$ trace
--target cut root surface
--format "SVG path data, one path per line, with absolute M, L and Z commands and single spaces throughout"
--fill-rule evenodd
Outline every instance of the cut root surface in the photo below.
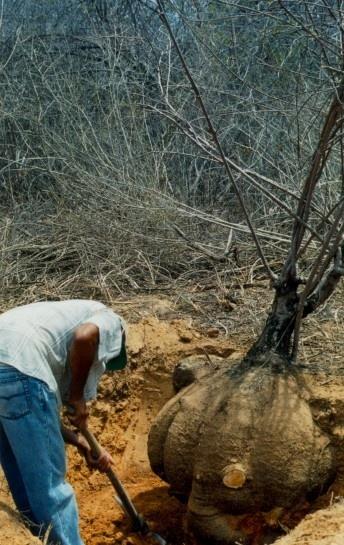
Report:
M 130 328 L 128 337 L 131 369 L 102 379 L 98 400 L 94 402 L 91 411 L 90 427 L 100 442 L 114 456 L 116 463 L 115 469 L 138 511 L 146 520 L 151 530 L 160 534 L 171 545 L 185 545 L 184 529 L 186 505 L 169 495 L 169 489 L 150 469 L 147 452 L 147 437 L 150 426 L 157 413 L 173 394 L 171 372 L 177 362 L 194 354 L 204 358 L 210 363 L 221 357 L 232 360 L 240 359 L 246 347 L 241 348 L 221 335 L 214 337 L 205 331 L 193 329 L 188 320 L 161 321 L 156 318 L 146 317 Z M 320 497 L 312 506 L 299 506 L 291 516 L 274 522 L 281 531 L 291 529 L 304 517 L 308 510 L 322 509 L 303 521 L 302 525 L 277 541 L 275 545 L 338 545 L 344 543 L 344 508 L 339 499 L 344 493 L 344 435 L 342 431 L 344 419 L 344 377 L 340 376 L 323 378 L 315 373 L 304 377 L 317 421 L 332 436 L 341 470 L 335 482 L 325 496 Z M 79 508 L 81 533 L 86 545 L 143 545 L 152 543 L 149 537 L 143 537 L 131 531 L 130 522 L 115 499 L 115 492 L 106 476 L 96 472 L 90 472 L 81 458 L 72 447 L 68 447 L 68 477 L 76 492 Z M 7 515 L 7 508 L 11 503 L 4 483 L 0 491 L 0 512 L 1 516 L 0 543 L 7 542 L 13 545 L 36 545 L 37 541 L 29 536 L 16 520 Z M 246 518 L 245 524 L 251 531 L 252 545 L 260 545 L 262 517 L 256 516 Z

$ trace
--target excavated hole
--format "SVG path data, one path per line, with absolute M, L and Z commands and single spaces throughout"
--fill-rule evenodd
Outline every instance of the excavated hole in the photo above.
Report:
M 162 535 L 170 545 L 181 545 L 185 544 L 183 529 L 186 506 L 169 495 L 167 486 L 152 473 L 149 466 L 146 447 L 146 439 L 150 424 L 155 415 L 173 393 L 170 373 L 159 369 L 151 370 L 146 368 L 137 383 L 134 373 L 134 385 L 128 386 L 128 391 L 122 400 L 117 401 L 117 407 L 112 414 L 105 400 L 96 403 L 93 412 L 93 426 L 103 443 L 117 451 L 117 470 L 139 512 L 143 514 L 152 529 Z M 131 532 L 129 523 L 123 515 L 114 498 L 114 492 L 105 477 L 95 473 L 91 474 L 80 464 L 80 460 L 72 455 L 70 476 L 77 491 L 81 518 L 81 526 L 86 545 L 117 545 L 122 544 L 143 545 L 151 542 Z M 329 400 L 327 389 L 321 383 L 317 375 L 304 376 L 306 382 L 312 383 L 315 395 L 311 402 L 315 417 L 322 428 L 332 435 L 338 458 L 338 465 L 343 467 L 344 408 L 342 383 L 332 390 L 334 396 Z M 306 504 L 295 506 L 294 512 L 284 518 L 283 523 L 272 534 L 270 538 L 262 536 L 263 520 L 262 516 L 247 517 L 245 524 L 254 541 L 254 545 L 273 543 L 286 527 L 292 528 L 298 524 L 308 512 L 328 506 L 335 498 L 343 493 L 343 481 L 341 473 L 327 493 L 316 500 L 312 506 Z M 106 385 L 103 391 L 106 398 Z
M 184 321 L 164 322 L 154 319 L 145 319 L 131 331 L 131 371 L 103 378 L 99 397 L 92 407 L 91 427 L 101 443 L 115 456 L 116 470 L 138 510 L 144 515 L 152 530 L 158 532 L 172 545 L 184 545 L 183 523 L 186 507 L 168 494 L 168 487 L 151 472 L 148 461 L 146 443 L 149 427 L 156 414 L 173 393 L 171 382 L 171 371 L 176 363 L 186 356 L 206 352 L 211 359 L 214 355 L 239 359 L 241 354 L 227 339 L 203 337 Z M 91 473 L 77 453 L 69 447 L 69 478 L 77 493 L 80 510 L 80 524 L 85 545 L 144 545 L 151 542 L 131 532 L 129 523 L 114 499 L 114 490 L 106 477 L 96 472 Z M 310 511 L 326 508 L 344 496 L 344 379 L 342 375 L 330 376 L 316 371 L 312 374 L 304 375 L 304 381 L 309 392 L 311 405 L 317 422 L 330 436 L 336 451 L 339 472 L 336 480 L 327 493 L 316 500 L 312 505 L 295 506 L 295 512 L 283 523 L 291 529 Z M 333 510 L 325 511 L 320 521 L 311 519 L 299 540 L 289 540 L 277 545 L 319 545 L 313 535 L 324 537 L 337 534 L 342 516 L 344 530 L 344 507 L 335 505 Z M 260 545 L 261 519 L 258 515 L 246 521 L 256 539 L 254 545 Z M 15 545 L 32 542 L 20 540 L 20 529 L 18 525 L 16 534 L 5 540 Z M 10 503 L 2 481 L 0 500 L 6 504 Z M 2 525 L 2 536 L 6 528 Z
M 121 401 L 123 409 L 110 416 L 105 427 L 106 433 L 97 433 L 104 445 L 118 451 L 116 471 L 140 514 L 144 516 L 152 530 L 162 535 L 170 545 L 181 545 L 183 541 L 183 516 L 186 508 L 176 499 L 169 495 L 167 486 L 151 472 L 148 460 L 146 440 L 151 421 L 166 401 L 173 395 L 170 376 L 162 371 L 153 372 L 147 371 L 144 376 L 144 381 L 140 380 L 140 392 L 138 398 L 131 390 L 131 398 Z M 78 495 L 82 533 L 87 545 L 110 545 L 129 543 L 135 545 L 151 543 L 149 539 L 143 539 L 138 535 L 131 532 L 130 523 L 123 514 L 115 499 L 115 492 L 104 476 L 95 473 L 87 475 L 87 470 L 81 465 L 78 457 L 73 454 L 70 471 L 70 477 Z M 106 402 L 96 402 L 94 409 L 94 419 L 93 428 L 97 428 L 102 420 Z M 114 433 L 114 438 L 110 445 L 111 427 Z M 109 425 L 109 421 L 115 421 L 113 426 Z M 121 426 L 125 426 L 125 429 L 117 430 Z

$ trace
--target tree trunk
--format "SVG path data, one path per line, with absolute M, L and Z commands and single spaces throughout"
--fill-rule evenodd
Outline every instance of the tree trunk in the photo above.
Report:
M 245 359 L 253 364 L 260 361 L 262 356 L 266 362 L 267 353 L 276 353 L 284 360 L 289 362 L 291 353 L 291 338 L 294 330 L 297 307 L 299 299 L 297 292 L 298 281 L 290 280 L 283 283 L 276 287 L 276 291 L 272 307 L 263 330 L 261 334 L 249 351 Z

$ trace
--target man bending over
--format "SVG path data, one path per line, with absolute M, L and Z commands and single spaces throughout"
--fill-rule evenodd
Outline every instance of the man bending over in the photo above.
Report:
M 87 427 L 88 412 L 86 402 L 96 397 L 98 381 L 105 371 L 122 369 L 126 363 L 125 337 L 121 318 L 101 303 L 89 300 L 70 300 L 58 302 L 41 302 L 18 307 L 0 315 L 0 461 L 17 508 L 29 520 L 32 532 L 41 535 L 50 527 L 48 545 L 84 545 L 79 533 L 77 506 L 73 489 L 65 480 L 66 467 L 64 442 L 75 445 L 90 465 L 105 472 L 113 461 L 105 449 L 97 460 L 92 459 L 90 448 L 80 433 L 64 427 L 60 422 L 59 411 L 62 404 L 67 405 L 72 415 L 70 419 L 73 425 L 80 430 Z

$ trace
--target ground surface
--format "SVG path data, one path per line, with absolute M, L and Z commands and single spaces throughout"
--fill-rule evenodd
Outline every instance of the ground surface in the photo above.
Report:
M 152 529 L 160 533 L 173 545 L 182 545 L 184 507 L 175 499 L 169 496 L 167 486 L 151 473 L 147 459 L 146 440 L 150 423 L 162 406 L 173 393 L 170 378 L 174 365 L 186 356 L 199 355 L 207 360 L 218 356 L 234 361 L 243 355 L 259 330 L 270 298 L 263 281 L 247 281 L 230 289 L 215 287 L 186 289 L 184 293 L 141 297 L 137 299 L 115 301 L 113 307 L 127 318 L 129 323 L 129 341 L 130 369 L 102 379 L 99 398 L 92 406 L 91 427 L 101 443 L 113 454 L 117 462 L 116 471 L 125 485 L 135 505 L 148 521 Z M 341 472 L 329 491 L 312 505 L 297 506 L 292 517 L 286 517 L 278 523 L 287 531 L 309 512 L 324 509 L 305 519 L 300 527 L 279 541 L 277 545 L 336 545 L 344 542 L 344 508 L 339 502 L 344 493 L 344 361 L 342 356 L 344 313 L 342 294 L 335 303 L 328 304 L 319 315 L 309 319 L 304 331 L 301 355 L 305 385 L 309 393 L 315 416 L 323 427 L 333 436 Z M 68 448 L 69 476 L 78 496 L 81 529 L 86 545 L 144 544 L 148 542 L 130 532 L 130 527 L 114 497 L 114 491 L 104 475 L 90 472 L 73 448 Z M 0 493 L 0 543 L 10 543 L 14 545 L 32 545 L 36 543 L 9 513 L 10 502 L 5 483 L 1 480 Z

